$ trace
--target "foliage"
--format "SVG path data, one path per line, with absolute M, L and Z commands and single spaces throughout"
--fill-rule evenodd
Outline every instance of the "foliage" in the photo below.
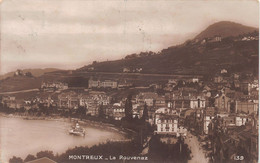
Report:
M 149 159 L 159 162 L 180 162 L 184 163 L 188 161 L 190 158 L 190 154 L 191 152 L 186 143 L 185 145 L 183 141 L 180 136 L 176 144 L 167 144 L 163 143 L 160 141 L 160 137 L 158 135 L 154 135 L 151 139 L 150 143 L 149 144 L 149 155 L 148 153 Z
M 132 100 L 131 102 L 132 98 L 132 96 L 133 95 L 129 94 L 126 100 L 125 105 L 125 116 L 126 120 L 132 120 L 133 116 L 132 115 Z
M 33 77 L 32 73 L 31 72 L 27 72 L 26 71 L 25 76 L 29 77 Z
M 131 68 L 142 67 L 142 73 L 161 74 L 186 74 L 209 75 L 224 67 L 222 65 L 229 65 L 228 67 L 231 73 L 236 72 L 244 72 L 248 71 L 255 72 L 255 74 L 258 74 L 258 60 L 251 57 L 258 54 L 258 41 L 255 40 L 251 41 L 237 41 L 232 37 L 229 39 L 223 39 L 223 41 L 211 43 L 209 42 L 203 45 L 199 42 L 195 45 L 191 43 L 168 48 L 161 51 L 161 55 L 158 54 L 154 55 L 143 55 L 133 54 L 126 57 L 126 59 L 105 62 L 101 62 L 95 65 L 95 71 L 100 72 L 122 72 L 122 69 L 125 67 Z M 79 69 L 79 71 L 83 71 L 87 70 L 87 66 Z
M 69 155 L 103 155 L 103 158 L 107 158 L 110 156 L 114 156 L 118 157 L 119 155 L 130 156 L 138 156 L 142 151 L 142 147 L 137 142 L 135 138 L 134 140 L 127 142 L 108 142 L 105 144 L 101 144 L 90 147 L 84 146 L 76 147 L 72 149 L 68 149 L 66 152 L 59 155 L 54 156 L 52 151 L 42 151 L 37 153 L 37 158 L 47 157 L 58 162 L 65 162 L 67 163 L 76 161 L 74 160 L 69 160 Z M 183 143 L 183 139 L 179 139 L 176 144 L 166 144 L 161 142 L 158 136 L 153 136 L 149 144 L 149 150 L 147 155 L 149 159 L 149 161 L 154 162 L 179 162 L 186 163 L 190 158 L 190 151 L 187 145 Z M 24 161 L 26 160 L 37 159 L 33 155 L 29 154 Z M 22 159 L 16 157 L 12 157 L 14 161 L 19 161 L 22 163 Z M 77 160 L 77 162 L 79 161 L 81 160 Z
M 42 151 L 37 153 L 36 156 L 38 158 L 47 157 L 51 159 L 55 159 L 55 157 L 53 153 L 53 151 L 49 151 L 45 150 L 47 151 Z
M 75 112 L 76 117 L 80 118 L 81 119 L 85 117 L 86 113 L 86 108 L 82 106 L 79 106 L 76 110 L 76 114 Z
M 100 118 L 104 118 L 105 117 L 104 110 L 103 103 L 99 106 L 98 115 Z
M 145 121 L 148 119 L 148 110 L 146 102 L 144 105 L 143 113 L 142 120 Z
M 19 157 L 17 157 L 13 156 L 10 160 L 9 158 L 9 163 L 23 163 L 23 160 Z
M 26 162 L 31 161 L 36 159 L 37 158 L 33 155 L 30 154 L 28 155 L 27 156 L 24 160 L 24 162 Z

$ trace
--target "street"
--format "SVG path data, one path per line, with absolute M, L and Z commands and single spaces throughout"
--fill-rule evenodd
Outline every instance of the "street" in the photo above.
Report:
M 3 95 L 8 94 L 14 94 L 19 93 L 32 92 L 39 91 L 39 90 L 37 87 L 36 89 L 32 89 L 24 90 L 17 91 L 5 92 L 1 92 L 0 95 L 3 94 Z
M 208 162 L 206 157 L 205 156 L 204 152 L 203 154 L 203 150 L 202 148 L 199 144 L 199 142 L 196 136 L 193 135 L 188 132 L 187 137 L 185 140 L 185 142 L 189 147 L 191 151 L 191 158 L 192 156 L 191 160 L 187 161 L 190 163 L 206 163 Z

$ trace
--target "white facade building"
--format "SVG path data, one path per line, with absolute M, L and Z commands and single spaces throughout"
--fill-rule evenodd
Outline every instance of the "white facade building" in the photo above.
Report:
M 199 96 L 197 97 L 192 97 L 190 100 L 190 108 L 194 109 L 197 108 L 205 108 L 206 106 L 206 101 L 204 97 Z
M 158 118 L 156 122 L 157 128 L 155 132 L 155 133 L 160 134 L 175 134 L 173 135 L 177 134 L 178 128 L 178 123 L 177 119 L 168 117 L 163 117 L 165 118 Z
M 171 109 L 167 108 L 161 108 L 155 111 L 155 122 L 156 128 L 155 133 L 158 134 L 162 134 L 177 135 L 178 127 L 178 118 Z
M 235 124 L 236 126 L 240 126 L 245 125 L 245 124 L 247 120 L 247 118 L 245 117 L 236 117 L 235 120 Z

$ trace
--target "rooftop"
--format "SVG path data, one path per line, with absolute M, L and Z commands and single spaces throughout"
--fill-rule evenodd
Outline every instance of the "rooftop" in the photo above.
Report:
M 44 157 L 42 158 L 31 161 L 25 163 L 58 163 L 46 157 Z

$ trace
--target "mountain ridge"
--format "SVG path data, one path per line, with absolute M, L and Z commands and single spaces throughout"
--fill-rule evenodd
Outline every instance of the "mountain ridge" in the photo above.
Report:
M 224 38 L 224 37 L 237 36 L 243 34 L 252 33 L 250 32 L 258 31 L 258 28 L 247 26 L 237 23 L 229 21 L 222 21 L 212 24 L 206 28 L 206 29 L 201 32 L 196 36 L 195 35 L 195 39 L 199 39 L 208 38 L 216 36 L 220 36 Z
M 127 55 L 124 59 L 105 62 L 96 62 L 87 66 L 77 69 L 76 72 L 88 71 L 97 72 L 124 72 L 124 68 L 128 69 L 132 72 L 138 72 L 142 67 L 142 71 L 138 73 L 151 73 L 174 74 L 211 74 L 219 69 L 224 68 L 234 71 L 253 71 L 257 72 L 258 63 L 254 61 L 258 58 L 258 38 L 257 28 L 244 26 L 238 23 L 222 21 L 211 25 L 194 38 L 203 38 L 202 36 L 214 37 L 217 34 L 229 31 L 233 28 L 233 30 L 239 30 L 228 35 L 222 35 L 226 36 L 219 40 L 210 39 L 203 43 L 203 40 L 195 39 L 186 41 L 184 44 L 170 47 L 163 49 L 160 53 L 146 52 L 142 52 L 139 54 L 135 54 Z M 242 41 L 243 37 L 251 37 L 254 36 L 254 40 L 246 41 Z M 213 34 L 209 32 L 211 35 L 206 35 L 209 28 L 211 29 L 215 29 Z M 244 66 L 245 70 L 240 68 Z M 219 33 L 216 29 L 220 29 Z M 223 27 L 219 26 L 223 25 Z M 227 28 L 227 30 L 223 29 Z
M 197 41 L 195 39 L 187 41 L 183 44 L 166 48 L 157 53 L 151 52 L 143 52 L 136 54 L 128 55 L 122 59 L 111 61 L 98 62 L 96 61 L 88 65 L 72 71 L 64 70 L 46 73 L 43 75 L 38 77 L 16 76 L 11 77 L 4 80 L 0 80 L 0 91 L 4 92 L 7 91 L 13 91 L 39 88 L 43 81 L 62 81 L 66 83 L 85 83 L 86 85 L 88 79 L 93 76 L 103 77 L 105 79 L 124 79 L 136 81 L 140 79 L 145 81 L 148 83 L 155 78 L 153 74 L 187 75 L 195 76 L 200 75 L 205 77 L 209 77 L 219 73 L 221 69 L 226 69 L 230 73 L 239 72 L 252 73 L 258 76 L 259 46 L 259 33 L 250 33 L 239 36 L 233 36 L 222 38 L 222 40 L 213 42 L 209 41 L 204 42 L 204 40 Z M 162 80 L 162 77 L 157 77 L 156 81 Z M 131 71 L 124 71 L 124 69 L 129 70 Z

